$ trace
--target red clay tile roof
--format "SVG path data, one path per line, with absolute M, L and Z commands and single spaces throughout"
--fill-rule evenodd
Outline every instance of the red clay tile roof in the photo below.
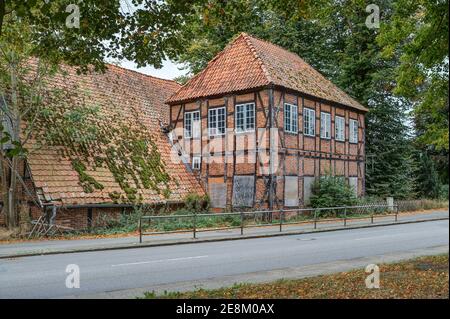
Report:
M 280 86 L 323 99 L 341 104 L 363 111 L 367 111 L 367 109 L 344 92 L 313 68 L 297 55 L 273 44 L 242 33 L 211 61 L 205 69 L 195 76 L 168 99 L 167 103 L 172 105 L 181 102 L 203 97 L 212 96 L 271 85 Z
M 181 201 L 188 193 L 193 192 L 204 194 L 203 189 L 192 173 L 188 171 L 184 164 L 173 162 L 170 156 L 179 157 L 172 149 L 167 137 L 162 132 L 159 123 L 160 119 L 167 123 L 169 119 L 169 109 L 163 102 L 180 87 L 176 82 L 160 79 L 115 66 L 109 65 L 106 72 L 102 74 L 95 73 L 87 75 L 78 75 L 73 68 L 67 68 L 68 75 L 59 75 L 52 80 L 50 85 L 54 87 L 70 89 L 74 84 L 83 90 L 89 91 L 89 100 L 100 107 L 100 115 L 112 119 L 112 105 L 116 106 L 120 113 L 120 117 L 123 122 L 132 124 L 138 119 L 155 142 L 166 171 L 173 178 L 169 183 L 171 194 L 168 199 L 151 189 L 140 188 L 137 193 L 142 195 L 143 203 L 158 203 L 167 201 Z M 36 141 L 32 140 L 27 146 L 31 151 L 27 159 L 35 186 L 42 189 L 44 199 L 61 205 L 100 204 L 113 202 L 109 194 L 113 192 L 124 193 L 111 172 L 106 166 L 94 169 L 88 166 L 86 172 L 104 186 L 103 190 L 96 189 L 92 192 L 85 192 L 80 183 L 79 175 L 74 169 L 69 158 L 61 155 L 60 151 L 65 147 L 48 146 L 36 147 Z

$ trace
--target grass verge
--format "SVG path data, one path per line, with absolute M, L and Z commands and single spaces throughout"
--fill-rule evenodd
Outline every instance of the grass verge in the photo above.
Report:
M 367 289 L 364 281 L 368 275 L 363 269 L 295 280 L 281 280 L 270 283 L 256 284 L 236 284 L 231 287 L 212 290 L 200 289 L 188 292 L 166 292 L 162 295 L 157 295 L 153 292 L 145 293 L 144 298 L 150 299 L 157 298 L 190 299 L 220 298 L 239 299 L 247 298 L 252 299 L 264 298 L 275 299 L 285 299 L 290 298 L 313 299 L 319 298 L 326 299 L 386 299 L 390 298 L 399 299 L 434 299 L 449 298 L 449 287 L 448 255 L 428 256 L 392 264 L 380 264 L 380 289 Z

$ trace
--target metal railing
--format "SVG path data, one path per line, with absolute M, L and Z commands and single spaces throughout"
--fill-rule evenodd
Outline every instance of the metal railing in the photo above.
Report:
M 298 225 L 312 223 L 314 229 L 317 229 L 318 223 L 326 222 L 339 221 L 343 221 L 343 226 L 347 226 L 348 220 L 369 219 L 373 225 L 375 218 L 380 217 L 394 216 L 396 223 L 398 220 L 398 205 L 389 206 L 385 204 L 378 205 L 350 206 L 337 207 L 288 209 L 237 212 L 219 213 L 198 213 L 179 215 L 157 215 L 141 216 L 138 223 L 139 237 L 140 244 L 144 235 L 151 235 L 177 233 L 185 233 L 192 232 L 195 240 L 198 232 L 203 232 L 240 229 L 240 234 L 244 235 L 244 228 L 267 227 L 279 227 L 279 231 L 283 232 L 283 226 L 290 225 Z M 165 221 L 174 219 L 186 219 L 191 221 L 190 225 L 173 230 L 151 231 L 144 231 L 151 227 L 151 221 Z M 234 226 L 222 227 L 202 228 L 198 222 L 203 218 L 209 217 L 217 218 L 238 217 L 239 225 Z M 250 224 L 249 216 L 254 216 L 253 220 L 257 222 L 257 216 L 261 216 L 261 223 Z M 145 227 L 145 221 L 147 226 Z

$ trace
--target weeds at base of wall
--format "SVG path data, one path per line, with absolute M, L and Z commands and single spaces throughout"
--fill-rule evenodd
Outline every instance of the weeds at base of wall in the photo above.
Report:
M 93 222 L 93 225 L 99 225 L 90 229 L 69 232 L 65 233 L 64 237 L 68 238 L 80 236 L 102 236 L 126 234 L 133 233 L 138 230 L 138 223 L 141 216 L 148 215 L 155 215 L 170 214 L 171 216 L 197 214 L 196 226 L 198 229 L 207 228 L 232 227 L 239 227 L 241 224 L 241 219 L 239 215 L 233 216 L 202 216 L 202 214 L 208 213 L 209 206 L 205 204 L 197 207 L 204 207 L 197 211 L 192 209 L 182 208 L 169 213 L 164 210 L 145 210 L 139 209 L 121 214 L 118 218 L 106 215 L 102 215 Z M 441 200 L 423 199 L 421 200 L 403 200 L 394 202 L 399 206 L 399 212 L 449 208 L 449 200 Z M 176 217 L 167 221 L 155 223 L 143 223 L 143 229 L 151 231 L 167 231 L 193 228 L 193 221 L 189 219 Z M 380 209 L 370 208 L 370 205 L 386 204 L 385 200 L 372 198 L 362 198 L 358 200 L 357 205 L 368 206 L 360 211 L 347 212 L 347 218 L 357 217 L 370 217 L 370 213 L 381 214 L 387 213 Z M 270 224 L 275 224 L 279 223 L 279 218 L 274 214 L 275 218 L 271 219 L 263 215 L 256 217 L 248 217 L 244 220 L 246 225 Z M 314 214 L 290 214 L 285 217 L 284 221 L 289 222 L 307 222 L 313 219 Z M 20 228 L 15 231 L 10 231 L 5 228 L 0 228 L 0 240 L 7 240 L 20 238 Z M 326 211 L 317 214 L 317 218 L 344 217 L 341 215 Z

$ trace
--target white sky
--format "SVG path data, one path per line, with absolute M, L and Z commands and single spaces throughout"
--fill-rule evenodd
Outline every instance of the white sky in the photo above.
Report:
M 125 68 L 137 71 L 146 74 L 165 79 L 173 80 L 175 77 L 186 74 L 187 72 L 183 70 L 178 70 L 178 65 L 169 60 L 164 61 L 162 69 L 156 69 L 152 66 L 148 66 L 143 68 L 137 68 L 135 63 L 131 61 L 125 60 L 119 63 L 119 65 Z

